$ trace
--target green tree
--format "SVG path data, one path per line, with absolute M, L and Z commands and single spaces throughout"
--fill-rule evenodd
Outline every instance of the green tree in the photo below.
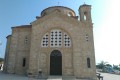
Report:
M 111 65 L 107 63 L 106 66 L 107 67 L 112 68 L 112 65 Z
M 101 61 L 101 62 L 96 65 L 96 66 L 98 69 L 102 69 L 104 72 L 104 70 L 106 66 L 106 63 L 108 66 L 107 62 Z M 109 64 L 109 66 L 110 66 L 110 65 Z
M 113 65 L 113 69 L 116 70 L 120 70 L 120 65 Z
M 4 61 L 4 59 L 2 58 L 0 58 L 0 63 Z
M 120 63 L 119 65 L 119 72 L 120 70 Z

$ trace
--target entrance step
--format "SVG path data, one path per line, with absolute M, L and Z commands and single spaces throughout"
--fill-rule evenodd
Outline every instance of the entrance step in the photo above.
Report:
M 63 76 L 62 80 L 76 80 L 76 77 L 72 76 Z
M 76 79 L 76 77 L 72 76 L 49 76 L 47 80 L 94 80 L 92 79 Z
M 62 76 L 49 76 L 47 80 L 62 80 Z
M 93 79 L 75 79 L 78 80 L 93 80 Z M 95 78 L 94 80 L 97 80 Z
M 89 79 L 75 79 L 78 80 L 91 80 Z

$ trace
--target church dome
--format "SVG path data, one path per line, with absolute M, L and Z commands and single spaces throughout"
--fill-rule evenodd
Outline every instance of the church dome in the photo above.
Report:
M 60 6 L 52 6 L 54 7 L 49 7 L 45 9 L 41 12 L 41 16 L 45 16 L 45 15 L 49 14 L 54 11 L 58 11 L 63 14 L 65 14 L 69 16 L 76 16 L 75 12 L 71 9 L 66 7 Z

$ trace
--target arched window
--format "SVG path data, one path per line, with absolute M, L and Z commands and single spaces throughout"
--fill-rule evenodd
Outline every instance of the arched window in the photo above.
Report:
M 48 47 L 49 44 L 50 46 L 51 47 L 61 47 L 62 46 L 67 47 L 71 47 L 71 39 L 67 33 L 63 32 L 64 31 L 57 29 L 53 29 L 55 30 L 52 30 L 48 33 L 45 34 L 42 39 L 41 44 L 42 47 Z M 49 38 L 50 38 L 50 39 L 49 40 Z M 50 41 L 50 42 L 49 43 L 49 41 Z
M 51 30 L 50 37 L 50 46 L 53 47 L 61 47 L 62 43 L 62 34 L 61 30 Z
M 90 59 L 91 58 L 87 58 L 87 67 L 90 68 L 91 68 Z
M 87 18 L 87 12 L 84 12 L 84 19 L 86 22 Z
M 66 15 L 71 16 L 75 16 L 71 13 L 73 12 L 68 12 L 68 14 Z
M 26 65 L 26 58 L 23 58 L 23 62 L 22 66 L 25 67 Z
M 71 16 L 69 13 L 66 15 Z
M 85 35 L 86 41 L 90 40 L 89 39 L 88 34 Z
M 25 36 L 25 45 L 29 44 L 28 43 L 28 36 Z
M 41 45 L 43 47 L 48 47 L 48 33 L 47 33 L 43 36 L 42 40 Z

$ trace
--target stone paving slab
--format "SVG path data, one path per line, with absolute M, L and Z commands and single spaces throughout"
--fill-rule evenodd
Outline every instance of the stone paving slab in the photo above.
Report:
M 120 75 L 113 74 L 105 73 L 101 73 L 102 77 L 103 75 L 103 80 L 120 80 Z
M 6 74 L 2 72 L 0 72 L 0 80 L 44 80 L 46 79 L 41 79 L 29 78 L 25 76 L 12 74 Z
M 47 80 L 62 80 L 62 77 L 60 76 L 49 76 Z
M 25 76 L 19 75 L 9 74 L 5 74 L 1 72 L 0 73 L 0 80 L 46 80 L 44 79 L 39 79 L 29 78 Z M 103 80 L 120 80 L 120 75 L 111 74 L 105 73 L 101 73 L 102 77 L 103 75 Z M 56 79 L 58 78 L 54 79 L 55 80 L 59 80 L 61 78 Z M 52 78 L 51 80 L 53 80 Z

